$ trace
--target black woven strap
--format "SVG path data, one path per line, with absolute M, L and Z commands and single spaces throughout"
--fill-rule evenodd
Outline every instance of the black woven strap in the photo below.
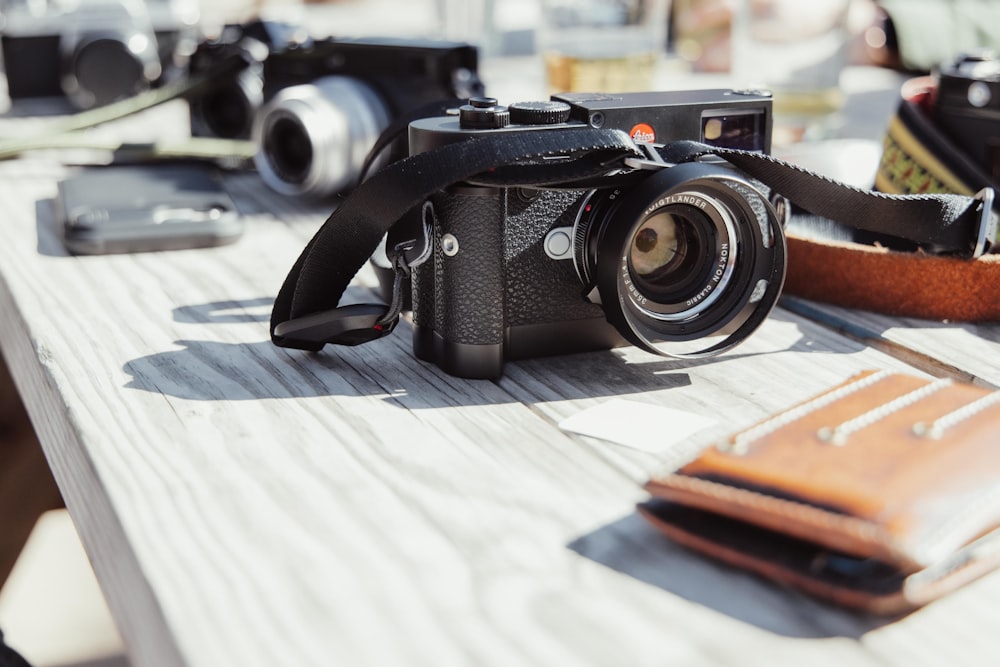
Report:
M 951 254 L 967 257 L 977 256 L 988 249 L 980 244 L 981 237 L 994 238 L 988 228 L 991 223 L 988 208 L 984 208 L 982 200 L 964 195 L 939 193 L 929 194 L 897 195 L 862 189 L 822 176 L 798 166 L 761 153 L 711 147 L 693 142 L 681 141 L 667 146 L 662 153 L 667 162 L 686 162 L 707 155 L 719 156 L 788 198 L 799 207 L 817 216 L 840 223 L 854 229 L 912 241 L 925 250 L 940 254 Z

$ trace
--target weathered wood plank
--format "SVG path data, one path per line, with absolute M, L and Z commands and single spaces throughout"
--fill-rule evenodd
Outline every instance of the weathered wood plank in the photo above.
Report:
M 936 665 L 955 657 L 954 645 L 981 659 L 1000 648 L 992 632 L 1000 577 L 992 576 L 905 620 L 887 624 L 840 611 L 686 553 L 645 525 L 633 511 L 644 478 L 727 433 L 869 367 L 908 369 L 906 362 L 782 309 L 745 345 L 725 356 L 692 364 L 664 359 L 631 348 L 512 363 L 499 383 L 455 379 L 411 357 L 408 325 L 375 344 L 313 355 L 277 349 L 267 339 L 268 308 L 286 271 L 325 212 L 272 196 L 245 175 L 229 179 L 251 225 L 244 240 L 225 248 L 105 257 L 67 257 L 55 235 L 50 200 L 64 168 L 39 159 L 0 165 L 0 197 L 5 203 L 5 243 L 0 245 L 0 341 L 136 665 L 400 664 L 475 665 L 845 664 Z M 653 454 L 562 432 L 557 422 L 616 396 L 713 417 L 716 425 L 666 452 Z M 933 355 L 935 331 L 906 344 Z M 989 334 L 976 342 L 995 353 L 997 338 Z M 651 439 L 671 425 L 650 424 Z
M 869 311 L 849 309 L 787 296 L 783 302 L 785 306 L 805 316 L 825 324 L 869 346 L 875 347 L 938 376 L 948 376 L 993 388 L 1000 388 L 1000 322 L 983 322 L 979 323 L 938 321 L 915 318 L 896 318 Z

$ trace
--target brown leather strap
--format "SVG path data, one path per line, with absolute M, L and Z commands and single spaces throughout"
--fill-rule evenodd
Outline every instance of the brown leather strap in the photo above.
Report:
M 898 252 L 875 246 L 845 242 L 808 240 L 788 234 L 788 263 L 785 289 L 787 293 L 840 306 L 868 310 L 901 316 L 960 321 L 1000 321 L 1000 254 L 985 255 L 975 260 L 966 260 L 920 253 Z

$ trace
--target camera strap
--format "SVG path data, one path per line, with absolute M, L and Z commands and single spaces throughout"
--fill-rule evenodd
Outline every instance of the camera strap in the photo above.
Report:
M 432 194 L 462 181 L 504 186 L 586 187 L 598 184 L 606 186 L 614 179 L 641 179 L 643 163 L 658 166 L 719 156 L 816 215 L 826 217 L 846 225 L 872 231 L 891 231 L 936 253 L 951 253 L 969 259 L 986 249 L 985 237 L 990 236 L 992 189 L 976 197 L 949 194 L 895 195 L 863 190 L 823 177 L 765 154 L 712 147 L 688 141 L 672 143 L 651 154 L 652 145 L 637 145 L 623 131 L 586 128 L 541 132 L 493 134 L 451 144 L 399 160 L 364 180 L 334 211 L 308 243 L 288 273 L 273 304 L 270 327 L 272 342 L 282 347 L 319 351 L 325 344 L 356 345 L 390 334 L 398 318 L 399 304 L 391 308 L 381 304 L 338 305 L 349 283 L 379 245 L 384 235 L 394 229 L 409 211 L 417 211 Z M 408 271 L 408 253 L 423 240 L 414 238 L 388 250 L 398 271 Z
M 972 197 L 948 193 L 901 195 L 863 189 L 824 177 L 801 167 L 762 153 L 706 146 L 695 142 L 681 141 L 666 146 L 663 152 L 665 161 L 675 163 L 685 162 L 709 155 L 721 157 L 792 201 L 795 205 L 815 216 L 839 223 L 855 230 L 888 236 L 914 243 L 925 251 L 940 255 L 952 255 L 967 259 L 978 257 L 988 250 L 995 236 L 996 222 L 991 215 L 994 194 L 992 189 L 985 188 Z
M 826 234 L 788 234 L 786 292 L 817 301 L 900 316 L 957 321 L 1000 321 L 1000 254 L 985 254 L 969 260 L 919 249 L 907 251 L 881 245 L 880 240 L 841 238 Z M 904 83 L 896 112 L 889 122 L 874 186 L 885 193 L 957 193 L 965 195 L 997 186 L 995 181 L 934 124 L 929 108 L 937 87 L 933 77 L 918 77 Z M 996 227 L 983 229 L 986 242 L 995 241 Z M 994 211 L 1000 210 L 1000 202 L 994 202 Z
M 10 159 L 32 150 L 59 148 L 91 148 L 116 151 L 120 155 L 133 158 L 210 158 L 243 160 L 252 156 L 252 142 L 210 138 L 191 137 L 180 144 L 145 144 L 114 142 L 93 139 L 82 131 L 129 116 L 179 98 L 195 98 L 212 89 L 219 81 L 234 77 L 250 64 L 249 57 L 240 53 L 234 53 L 219 60 L 197 75 L 178 78 L 158 88 L 106 105 L 40 123 L 40 129 L 23 135 L 0 137 L 0 159 Z

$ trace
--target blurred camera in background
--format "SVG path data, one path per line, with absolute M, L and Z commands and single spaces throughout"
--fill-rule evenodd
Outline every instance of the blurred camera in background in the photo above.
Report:
M 175 68 L 187 45 L 195 41 L 199 15 L 197 0 L 9 0 L 4 0 L 0 6 L 0 37 L 9 96 L 14 101 L 30 98 L 64 97 L 78 110 L 106 104 L 145 91 Z
M 194 135 L 230 138 L 253 138 L 257 145 L 256 167 L 267 184 L 281 194 L 326 197 L 355 185 L 367 157 L 380 135 L 394 119 L 443 100 L 466 99 L 483 93 L 483 86 L 477 74 L 478 53 L 475 47 L 459 42 L 395 38 L 313 38 L 301 27 L 259 20 L 240 26 L 228 26 L 218 38 L 201 43 L 190 61 L 192 74 L 207 69 L 220 59 L 241 51 L 251 64 L 236 77 L 214 86 L 212 91 L 191 101 L 191 124 Z M 396 158 L 405 154 L 405 136 L 396 150 Z

